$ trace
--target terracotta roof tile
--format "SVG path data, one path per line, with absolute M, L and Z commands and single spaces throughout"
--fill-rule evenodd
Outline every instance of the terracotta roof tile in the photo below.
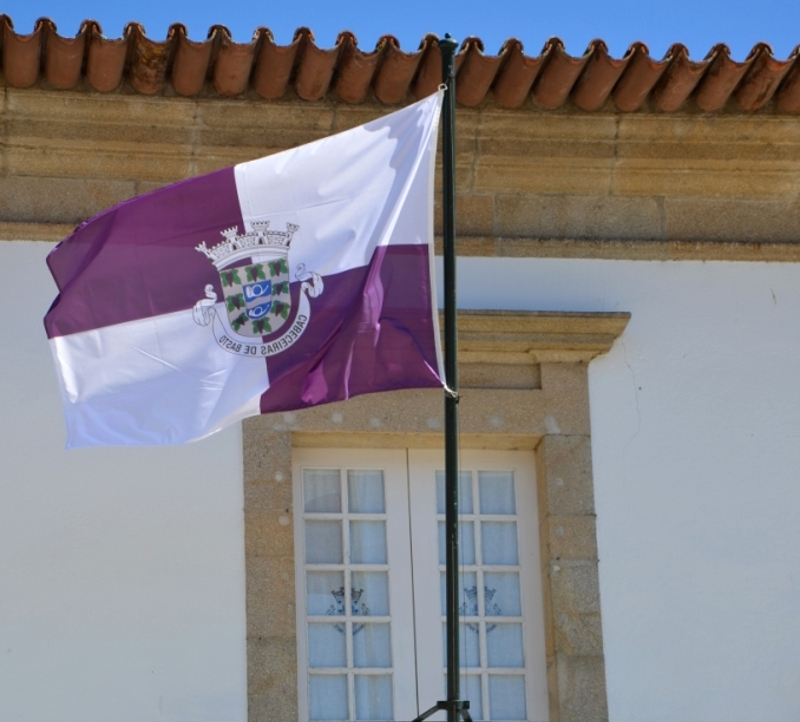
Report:
M 589 46 L 585 54 L 588 58 L 582 74 L 572 89 L 572 98 L 578 107 L 584 110 L 591 111 L 599 109 L 604 104 L 626 67 L 630 59 L 630 53 L 618 61 L 609 56 L 606 44 L 601 40 L 594 40 Z
M 280 97 L 286 92 L 298 54 L 298 50 L 305 41 L 305 31 L 297 31 L 292 43 L 286 46 L 276 46 L 270 32 L 262 33 L 262 43 L 255 64 L 252 82 L 254 90 L 262 97 L 266 99 L 275 99 Z
M 378 44 L 378 48 L 383 54 L 382 62 L 378 66 L 372 81 L 372 88 L 378 101 L 388 104 L 400 103 L 406 95 L 416 73 L 422 56 L 422 51 L 411 53 L 403 52 L 396 38 L 392 36 L 384 36 Z
M 188 96 L 197 94 L 202 90 L 206 77 L 212 50 L 212 42 L 209 38 L 203 42 L 193 42 L 188 38 L 185 26 L 176 23 L 170 30 L 174 37 L 174 54 L 172 67 L 171 80 L 174 89 L 178 94 Z
M 551 110 L 561 107 L 566 101 L 576 81 L 588 60 L 587 54 L 577 59 L 565 53 L 563 42 L 556 37 L 547 42 L 542 54 L 546 59 L 540 72 L 534 84 L 532 92 L 534 100 L 543 108 Z
M 690 60 L 687 48 L 680 44 L 672 46 L 667 54 L 672 59 L 651 92 L 651 96 L 654 106 L 659 110 L 666 112 L 676 111 L 682 106 L 699 82 L 709 62 L 694 62 Z
M 778 86 L 793 64 L 796 57 L 791 57 L 785 61 L 776 61 L 772 56 L 772 49 L 767 44 L 758 44 L 751 53 L 752 62 L 744 78 L 737 89 L 735 95 L 737 101 L 742 108 L 747 111 L 754 111 L 759 110 L 767 104 L 774 94 Z
M 251 42 L 239 44 L 233 41 L 227 28 L 220 27 L 217 34 L 219 38 L 212 76 L 212 85 L 215 91 L 223 97 L 234 97 L 241 94 L 247 90 L 259 37 L 258 32 Z
M 353 33 L 341 32 L 332 49 L 319 48 L 310 29 L 300 27 L 290 45 L 278 46 L 268 28 L 258 28 L 249 43 L 235 43 L 225 26 L 212 26 L 205 41 L 191 41 L 183 24 L 172 25 L 164 41 L 152 41 L 138 23 L 129 23 L 120 39 L 105 38 L 98 23 L 87 19 L 74 37 L 62 37 L 50 19 L 39 19 L 30 34 L 16 33 L 10 18 L 0 14 L 0 69 L 4 83 L 17 89 L 37 85 L 58 89 L 87 88 L 106 93 L 122 88 L 150 95 L 173 91 L 179 95 L 216 94 L 223 97 L 261 97 L 269 100 L 293 95 L 310 102 L 333 96 L 345 103 L 358 103 L 373 98 L 384 104 L 397 104 L 432 93 L 440 83 L 440 54 L 435 35 L 425 36 L 416 52 L 404 52 L 395 37 L 383 36 L 372 51 L 361 50 Z M 538 56 L 525 55 L 521 41 L 508 39 L 497 55 L 486 55 L 480 38 L 465 39 L 456 58 L 458 76 L 457 101 L 466 107 L 476 106 L 488 100 L 507 108 L 528 107 L 550 110 L 571 106 L 585 112 L 614 107 L 626 113 L 643 108 L 661 113 L 694 108 L 707 113 L 720 110 L 756 112 L 770 106 L 776 112 L 800 113 L 800 46 L 785 60 L 775 59 L 769 46 L 758 43 L 743 62 L 733 60 L 726 45 L 716 45 L 702 61 L 692 61 L 685 46 L 673 45 L 662 60 L 651 57 L 646 45 L 635 42 L 621 59 L 612 58 L 602 40 L 593 41 L 582 56 L 569 56 L 561 39 L 550 39 Z
M 783 112 L 794 113 L 800 112 L 800 63 L 795 62 L 784 77 L 784 79 L 777 93 L 777 105 Z M 800 46 L 797 46 L 792 53 L 795 58 L 800 52 Z
M 342 36 L 340 35 L 334 48 L 330 50 L 323 50 L 314 43 L 313 33 L 307 29 L 301 29 L 302 35 L 298 61 L 295 68 L 294 89 L 298 96 L 303 100 L 314 101 L 322 99 L 327 92 L 334 72 L 340 49 L 340 43 Z
M 137 23 L 132 23 L 126 26 L 130 40 L 128 44 L 131 60 L 129 67 L 128 78 L 135 90 L 141 93 L 150 95 L 155 94 L 163 87 L 165 80 L 167 63 L 171 44 L 169 40 L 162 42 L 155 42 L 146 37 L 143 27 Z
M 109 92 L 116 89 L 122 82 L 128 48 L 128 33 L 127 28 L 124 39 L 112 40 L 104 38 L 98 24 L 91 22 L 88 40 L 88 49 L 86 61 L 86 78 L 93 89 L 102 92 Z
M 340 47 L 340 56 L 335 78 L 333 84 L 333 90 L 340 99 L 348 103 L 359 103 L 365 99 L 369 91 L 369 87 L 382 53 L 380 46 L 370 53 L 361 52 L 357 47 L 357 40 L 351 32 L 341 34 L 337 42 Z
M 29 86 L 36 82 L 38 76 L 41 51 L 41 40 L 44 23 L 40 20 L 36 24 L 34 31 L 28 35 L 19 35 L 14 32 L 10 22 L 4 22 L 3 33 L 3 70 L 9 84 L 15 87 L 24 88 Z
M 456 97 L 458 102 L 469 107 L 479 105 L 483 100 L 490 89 L 500 66 L 503 60 L 502 56 L 487 56 L 483 53 L 484 48 L 483 43 L 479 38 L 472 37 L 465 40 L 462 47 L 463 58 L 459 75 L 460 81 L 456 85 Z
M 493 91 L 494 97 L 500 105 L 509 108 L 516 108 L 524 102 L 544 63 L 544 55 L 535 58 L 524 55 L 522 42 L 514 39 L 506 41 L 501 50 L 501 55 L 506 60 L 494 84 Z
M 645 44 L 637 42 L 633 44 L 626 55 L 631 56 L 624 72 L 612 91 L 612 97 L 617 108 L 624 111 L 635 111 L 643 104 L 648 95 L 668 66 L 668 60 L 656 61 L 649 56 L 649 50 Z
M 730 58 L 730 52 L 727 46 L 723 44 L 717 44 L 710 52 L 707 58 L 710 62 L 695 95 L 695 102 L 701 110 L 709 112 L 721 109 L 725 104 L 749 68 L 750 58 L 743 63 L 737 63 Z
M 45 32 L 47 52 L 45 54 L 43 71 L 45 80 L 51 85 L 58 89 L 68 89 L 73 87 L 78 83 L 82 69 L 86 43 L 87 27 L 83 26 L 75 38 L 65 38 L 58 35 L 55 25 L 50 21 L 46 21 Z
M 415 98 L 420 99 L 434 93 L 441 83 L 442 72 L 441 68 L 442 62 L 437 38 L 433 35 L 428 35 L 423 40 L 420 47 L 421 56 L 416 77 L 411 89 Z M 456 67 L 457 71 L 463 59 L 463 55 L 456 57 Z

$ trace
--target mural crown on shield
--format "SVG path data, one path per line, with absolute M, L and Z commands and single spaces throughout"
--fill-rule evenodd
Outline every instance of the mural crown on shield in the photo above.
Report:
M 209 249 L 204 242 L 197 246 L 196 250 L 205 254 L 218 270 L 230 328 L 235 334 L 247 338 L 262 337 L 277 332 L 290 317 L 291 303 L 288 256 L 290 243 L 299 226 L 287 223 L 285 231 L 269 230 L 269 221 L 253 222 L 250 230 L 240 235 L 236 226 L 220 231 L 225 240 Z

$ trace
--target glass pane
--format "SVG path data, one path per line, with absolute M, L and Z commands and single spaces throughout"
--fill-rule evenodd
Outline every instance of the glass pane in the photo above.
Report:
M 355 694 L 356 720 L 393 720 L 392 685 L 391 677 L 387 675 L 355 675 Z
M 505 573 L 495 572 L 485 572 L 484 578 L 485 612 L 486 616 L 521 616 L 520 585 L 518 572 Z
M 352 572 L 351 578 L 353 614 L 380 616 L 389 616 L 388 581 L 388 572 Z
M 362 668 L 369 667 L 391 667 L 390 628 L 388 624 L 364 624 L 353 621 L 353 648 L 354 666 Z
M 479 625 L 468 623 L 459 625 L 460 662 L 462 667 L 480 667 Z M 442 623 L 442 652 L 443 666 L 447 665 L 446 652 L 446 624 Z
M 473 720 L 483 720 L 482 702 L 481 679 L 480 675 L 460 675 L 460 687 L 462 699 L 466 700 L 470 702 L 470 714 Z
M 350 562 L 354 564 L 387 564 L 387 552 L 385 526 L 385 521 L 350 521 Z
M 527 716 L 526 712 L 524 678 L 520 676 L 490 675 L 489 680 L 490 715 L 492 720 L 525 720 Z
M 459 616 L 477 616 L 477 602 L 472 602 L 472 590 L 477 590 L 477 576 L 475 572 L 469 572 L 459 575 Z M 446 577 L 444 572 L 440 572 L 440 588 L 441 614 L 446 616 Z
M 309 666 L 313 668 L 336 667 L 347 667 L 344 628 L 344 624 L 324 624 L 310 623 L 308 627 Z
M 494 625 L 487 622 L 487 643 L 488 667 L 511 667 L 520 668 L 524 667 L 522 624 L 500 624 Z
M 309 681 L 310 703 L 310 720 L 348 720 L 347 679 L 345 675 L 311 675 Z
M 304 511 L 310 513 L 341 512 L 341 500 L 340 477 L 338 469 L 321 470 L 311 469 L 303 469 Z
M 481 526 L 483 565 L 518 565 L 517 533 L 516 522 L 483 522 Z
M 344 614 L 344 574 L 340 570 L 330 572 L 307 572 L 306 578 L 307 596 L 307 614 L 312 615 L 335 615 Z
M 483 471 L 478 473 L 480 506 L 480 514 L 516 514 L 514 483 L 513 473 L 500 471 L 496 472 L 489 472 Z
M 472 476 L 470 471 L 459 471 L 459 514 L 473 514 Z M 445 475 L 444 471 L 436 471 L 437 513 L 440 514 L 445 514 Z
M 475 565 L 474 522 L 461 522 L 459 525 L 459 564 Z M 438 521 L 439 553 L 439 564 L 446 564 L 445 531 L 445 521 Z
M 305 527 L 306 563 L 313 564 L 341 564 L 343 561 L 341 521 L 312 521 L 306 520 Z
M 364 470 L 348 470 L 348 508 L 350 513 L 385 513 L 383 472 L 379 470 L 374 471 Z

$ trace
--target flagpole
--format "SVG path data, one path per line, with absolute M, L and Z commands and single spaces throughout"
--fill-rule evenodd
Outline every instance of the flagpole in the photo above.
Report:
M 446 391 L 445 398 L 445 469 L 446 611 L 447 713 L 447 722 L 458 722 L 463 711 L 468 710 L 468 703 L 460 701 L 460 672 L 458 584 L 459 549 L 458 518 L 458 380 L 457 357 L 457 308 L 455 230 L 455 53 L 458 43 L 447 34 L 439 43 L 442 59 L 443 82 L 446 86 L 443 107 L 443 155 L 442 159 L 443 197 L 444 323 Z
M 447 33 L 438 44 L 442 59 L 442 81 L 445 87 L 443 105 L 443 136 L 442 141 L 444 296 L 445 431 L 445 579 L 447 698 L 421 714 L 412 722 L 421 722 L 441 710 L 447 712 L 447 722 L 470 722 L 469 702 L 460 700 L 459 597 L 458 460 L 458 399 L 456 263 L 455 236 L 455 54 L 458 43 Z

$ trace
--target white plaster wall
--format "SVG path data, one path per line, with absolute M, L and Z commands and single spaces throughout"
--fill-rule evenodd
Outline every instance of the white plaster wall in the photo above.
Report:
M 589 371 L 602 609 L 610 719 L 614 722 L 797 721 L 800 717 L 800 265 L 780 264 L 508 259 L 464 259 L 459 266 L 459 294 L 461 307 L 573 311 L 630 311 L 633 315 L 627 330 L 608 355 L 591 363 Z
M 207 440 L 183 447 L 147 449 L 85 449 L 64 452 L 64 431 L 55 376 L 41 320 L 56 292 L 44 262 L 51 244 L 0 241 L 0 719 L 18 722 L 159 722 L 234 722 L 246 718 L 246 672 L 241 434 L 239 425 Z
M 633 312 L 631 324 L 609 354 L 590 365 L 594 465 L 609 706 L 612 722 L 794 721 L 800 717 L 800 276 L 800 264 L 610 262 L 585 260 L 465 259 L 459 265 L 459 291 L 462 308 Z M 62 452 L 64 435 L 54 373 L 40 318 L 56 293 L 43 262 L 49 243 L 0 243 L 0 716 L 16 722 L 244 720 L 246 713 L 245 616 L 240 433 L 237 426 L 198 444 L 163 449 L 91 449 Z

